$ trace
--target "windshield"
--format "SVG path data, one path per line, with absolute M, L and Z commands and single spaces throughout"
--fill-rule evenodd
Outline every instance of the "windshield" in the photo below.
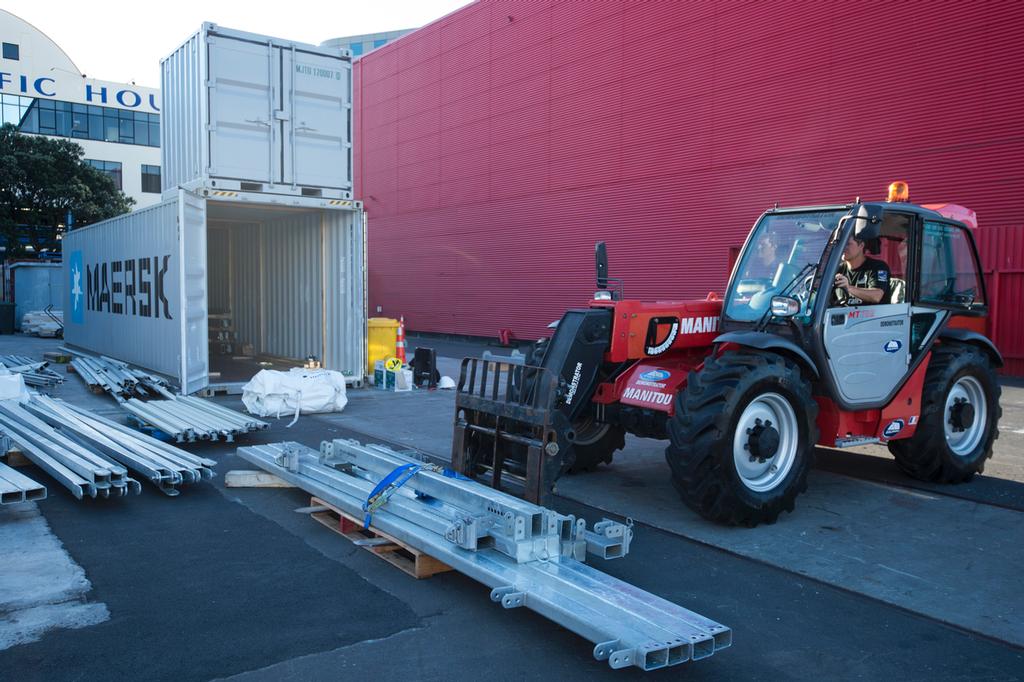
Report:
M 772 296 L 779 295 L 792 284 L 791 292 L 804 286 L 794 281 L 811 275 L 841 217 L 847 213 L 846 209 L 794 213 L 766 214 L 757 224 L 744 251 L 727 297 L 725 316 L 735 321 L 758 321 L 768 309 Z

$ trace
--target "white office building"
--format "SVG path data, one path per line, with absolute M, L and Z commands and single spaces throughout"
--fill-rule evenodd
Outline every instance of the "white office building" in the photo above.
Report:
M 88 162 L 111 176 L 119 188 L 136 201 L 135 209 L 157 203 L 160 199 L 160 144 L 159 127 L 160 95 L 157 89 L 100 80 L 84 75 L 66 53 L 44 33 L 30 24 L 4 10 L 0 10 L 0 123 L 15 123 L 21 132 L 74 140 L 83 148 Z

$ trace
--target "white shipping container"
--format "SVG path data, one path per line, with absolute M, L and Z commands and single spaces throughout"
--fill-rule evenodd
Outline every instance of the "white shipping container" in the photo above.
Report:
M 341 371 L 350 383 L 362 384 L 366 364 L 365 233 L 361 203 L 345 201 L 262 195 L 181 190 L 159 204 L 66 233 L 63 243 L 65 283 L 65 339 L 69 345 L 122 360 L 175 379 L 186 394 L 208 387 L 237 388 L 261 368 L 260 362 L 272 362 L 276 368 L 297 365 L 314 355 L 326 368 Z
M 161 62 L 161 85 L 163 108 L 161 114 L 162 188 L 167 199 L 179 188 L 194 190 L 201 188 L 350 199 L 352 187 L 352 80 L 351 59 L 348 50 L 315 46 L 224 28 L 206 22 L 201 29 Z

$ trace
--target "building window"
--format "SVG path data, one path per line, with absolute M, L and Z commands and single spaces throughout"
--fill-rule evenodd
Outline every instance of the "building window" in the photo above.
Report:
M 142 192 L 147 193 L 160 193 L 161 189 L 161 183 L 160 166 L 152 165 L 142 164 Z
M 20 60 L 20 49 L 18 44 L 3 42 L 2 45 L 2 58 L 10 60 Z
M 115 186 L 118 190 L 122 190 L 122 163 L 120 162 L 99 160 L 85 159 L 85 163 L 103 172 L 114 181 Z
M 351 51 L 353 56 L 358 56 L 363 54 L 363 45 L 360 41 L 359 43 L 353 43 L 348 46 Z
M 8 95 L 0 94 L 0 124 L 12 124 L 19 127 L 33 101 L 33 98 L 16 95 Z
M 4 122 L 20 122 L 19 128 L 21 132 L 155 147 L 159 147 L 159 115 L 150 113 L 46 99 L 3 95 Z M 18 121 L 8 121 L 7 117 L 13 110 L 7 111 L 8 99 L 13 103 L 16 98 L 25 109 Z
M 380 47 L 384 45 L 388 42 L 387 39 L 375 39 L 373 42 L 373 46 L 375 49 Z

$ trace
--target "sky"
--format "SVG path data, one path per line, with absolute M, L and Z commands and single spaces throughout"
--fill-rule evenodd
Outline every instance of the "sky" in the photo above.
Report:
M 0 0 L 0 7 L 30 23 L 47 35 L 63 49 L 82 72 L 92 78 L 159 88 L 159 62 L 199 28 L 204 21 L 211 21 L 225 27 L 313 44 L 337 37 L 419 27 L 438 19 L 467 4 L 470 0 L 353 0 L 272 2 L 264 4 L 250 0 L 170 0 L 136 1 L 90 0 L 83 2 L 48 2 L 36 0 Z

